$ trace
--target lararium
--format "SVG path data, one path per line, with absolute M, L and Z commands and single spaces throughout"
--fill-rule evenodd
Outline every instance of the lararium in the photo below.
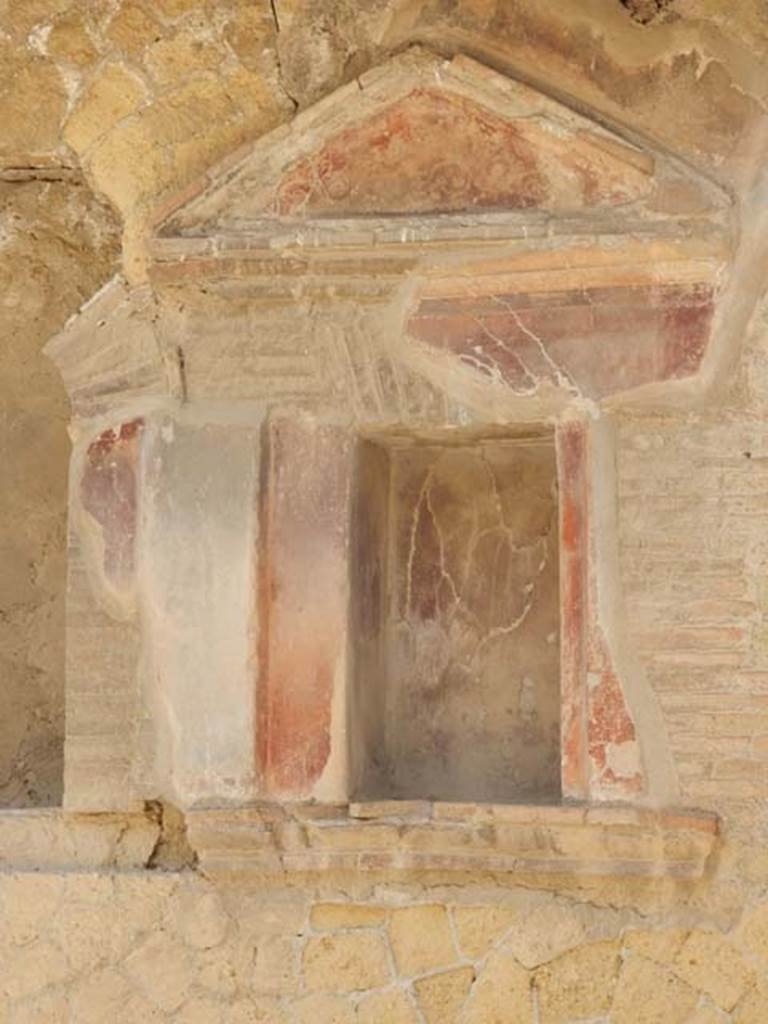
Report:
M 732 208 L 720 190 L 690 169 L 462 56 L 449 62 L 417 49 L 387 62 L 233 157 L 166 203 L 154 222 L 149 283 L 135 288 L 116 278 L 49 344 L 72 398 L 74 448 L 71 467 L 65 804 L 75 810 L 131 809 L 158 797 L 180 806 L 218 860 L 239 828 L 246 860 L 267 847 L 283 867 L 327 867 L 349 842 L 373 864 L 382 816 L 402 823 L 390 864 L 448 855 L 450 829 L 463 852 L 481 850 L 491 815 L 504 865 L 521 862 L 511 823 L 554 829 L 543 845 L 572 864 L 581 829 L 634 827 L 637 871 L 679 830 L 691 840 L 674 871 L 698 872 L 713 829 L 708 817 L 662 813 L 677 797 L 661 715 L 619 628 L 622 606 L 616 563 L 613 415 L 625 402 L 652 408 L 702 389 L 728 263 Z M 289 847 L 297 815 L 305 821 L 301 856 Z M 621 803 L 600 819 L 594 804 Z M 407 840 L 409 819 L 426 838 Z M 620 854 L 607 842 L 604 867 Z

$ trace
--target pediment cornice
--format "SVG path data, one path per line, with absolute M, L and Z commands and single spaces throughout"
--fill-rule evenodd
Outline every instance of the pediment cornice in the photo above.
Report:
M 503 245 L 545 246 L 561 238 L 721 234 L 726 225 L 729 202 L 723 191 L 674 158 L 637 145 L 541 93 L 462 56 L 448 60 L 418 48 L 392 58 L 224 161 L 164 206 L 156 216 L 151 250 L 162 264 L 182 260 L 197 266 L 201 275 L 212 272 L 211 263 L 238 257 L 258 273 L 259 261 L 268 268 L 275 254 L 296 256 L 295 272 L 306 272 L 307 260 L 317 265 L 328 251 L 352 252 L 359 272 L 369 258 L 418 260 L 433 253 Z
M 217 165 L 157 212 L 150 244 L 149 286 L 137 291 L 117 282 L 49 345 L 78 408 L 99 413 L 108 405 L 183 396 L 221 401 L 294 402 L 333 410 L 354 408 L 358 423 L 407 421 L 425 408 L 441 422 L 456 405 L 457 417 L 499 420 L 556 415 L 566 404 L 634 399 L 653 405 L 689 386 L 695 396 L 733 259 L 732 206 L 724 192 L 675 157 L 636 143 L 543 94 L 462 56 L 449 60 L 414 48 L 390 59 Z

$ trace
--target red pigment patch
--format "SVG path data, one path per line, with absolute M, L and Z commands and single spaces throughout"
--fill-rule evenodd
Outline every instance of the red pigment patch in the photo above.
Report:
M 452 352 L 469 367 L 520 392 L 528 392 L 543 384 L 567 384 L 596 399 L 651 383 L 690 376 L 698 371 L 709 337 L 714 305 L 710 285 L 668 285 L 590 288 L 551 294 L 544 305 L 541 295 L 508 294 L 471 299 L 424 299 L 406 325 L 409 335 L 436 348 Z M 457 291 L 465 286 L 460 280 Z
M 580 799 L 587 795 L 586 734 L 586 670 L 584 642 L 586 612 L 587 516 L 587 451 L 585 431 L 581 424 L 567 423 L 558 427 L 556 435 L 560 509 L 561 663 L 561 751 L 563 796 Z
M 643 780 L 641 774 L 619 775 L 607 764 L 607 747 L 636 740 L 636 728 L 627 708 L 620 682 L 612 666 L 604 638 L 598 626 L 593 626 L 589 657 L 589 673 L 599 677 L 598 685 L 590 687 L 589 696 L 588 740 L 590 761 L 599 786 L 606 786 L 614 790 L 619 789 L 629 795 L 641 792 L 643 788 Z
M 110 583 L 118 589 L 124 589 L 130 585 L 133 576 L 137 515 L 137 468 L 141 434 L 144 424 L 142 419 L 136 419 L 105 431 L 89 445 L 80 485 L 80 495 L 83 508 L 101 527 L 104 547 L 104 573 Z
M 619 204 L 640 198 L 650 190 L 651 175 L 608 153 L 604 144 L 585 132 L 554 132 L 536 116 L 504 118 L 466 98 L 429 88 L 418 88 L 377 115 L 338 134 L 315 152 L 290 166 L 269 205 L 270 212 L 283 216 L 330 216 L 417 213 L 536 208 L 567 209 Z
M 544 205 L 549 191 L 532 144 L 519 127 L 493 115 L 465 99 L 426 89 L 419 89 L 366 122 L 343 131 L 316 153 L 295 164 L 279 187 L 272 211 L 280 215 L 323 215 L 445 212 L 475 209 L 524 208 Z

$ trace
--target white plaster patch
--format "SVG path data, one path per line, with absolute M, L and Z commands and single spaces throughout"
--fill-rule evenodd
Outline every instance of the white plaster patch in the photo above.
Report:
M 605 749 L 607 767 L 618 777 L 629 777 L 641 772 L 639 744 L 634 740 L 630 740 L 619 744 L 609 743 Z
M 43 56 L 47 56 L 47 41 L 52 28 L 51 24 L 43 24 L 35 27 L 29 34 L 27 38 L 27 42 L 31 48 Z

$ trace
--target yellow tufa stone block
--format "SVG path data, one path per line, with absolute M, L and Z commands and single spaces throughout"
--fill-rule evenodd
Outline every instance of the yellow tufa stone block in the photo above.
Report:
M 519 918 L 519 912 L 512 908 L 495 906 L 455 906 L 451 911 L 455 930 L 461 954 L 473 959 L 477 959 L 485 955 L 505 934 Z
M 429 976 L 415 981 L 414 988 L 422 1014 L 427 1024 L 444 1024 L 458 1020 L 458 1016 L 465 1003 L 475 977 L 474 969 L 466 966 Z
M 510 955 L 494 951 L 489 957 L 484 968 L 473 987 L 461 1019 L 462 1024 L 530 1024 L 532 1016 L 531 974 Z
M 722 1012 L 709 1005 L 707 1006 L 699 1006 L 693 1015 L 686 1020 L 686 1024 L 725 1024 L 726 1019 Z M 768 1019 L 767 1016 L 762 1019 Z
M 51 943 L 44 941 L 37 941 L 25 946 L 2 950 L 3 984 L 3 994 L 14 1000 L 21 1000 L 37 994 L 50 985 L 58 985 L 65 981 L 71 972 L 63 952 Z
M 297 991 L 295 944 L 292 939 L 281 936 L 266 936 L 256 942 L 251 985 L 252 990 L 259 995 L 285 995 Z
M 764 904 L 751 913 L 747 915 L 733 938 L 736 943 L 750 954 L 768 963 L 768 904 Z
M 439 905 L 419 905 L 393 910 L 389 925 L 389 936 L 398 972 L 402 975 L 409 977 L 451 965 L 457 957 L 446 909 Z
M 174 941 L 162 931 L 149 937 L 125 962 L 125 971 L 136 989 L 143 992 L 151 1002 L 167 1013 L 174 1011 L 181 1005 L 194 981 L 195 973 L 189 953 L 180 942 Z
M 349 992 L 384 986 L 391 981 L 387 947 L 379 934 L 370 933 L 345 933 L 331 934 L 310 938 L 305 947 L 303 958 L 304 979 L 306 988 L 311 992 Z
M 267 47 L 274 44 L 275 32 L 275 24 L 271 12 L 264 7 L 244 6 L 233 11 L 223 30 L 224 38 L 239 61 L 247 68 L 254 70 L 263 66 Z
M 29 159 L 31 155 L 55 150 L 60 145 L 60 124 L 66 110 L 66 94 L 62 75 L 52 62 L 37 57 L 25 58 L 10 44 L 0 39 L 0 79 L 2 86 L 0 93 L 0 121 L 2 128 L 0 135 L 0 156 L 9 163 L 17 164 L 20 159 Z
M 385 922 L 387 913 L 386 909 L 381 907 L 362 904 L 336 903 L 316 904 L 312 909 L 310 919 L 312 927 L 318 930 L 329 930 L 355 928 L 368 928 L 380 926 Z
M 153 6 L 157 11 L 161 15 L 168 18 L 176 18 L 190 12 L 199 10 L 200 6 L 200 0 L 154 0 Z
M 399 836 L 398 830 L 395 826 L 377 824 L 369 825 L 360 823 L 360 825 L 326 826 L 307 826 L 307 835 L 310 846 L 331 850 L 375 850 L 397 847 Z
M 109 24 L 106 35 L 109 42 L 116 50 L 133 58 L 140 58 L 147 46 L 161 35 L 162 29 L 158 21 L 147 10 L 134 0 L 125 0 Z
M 686 929 L 665 929 L 657 931 L 635 930 L 627 932 L 623 938 L 622 944 L 625 951 L 642 956 L 659 964 L 668 965 L 674 961 L 689 933 Z
M 735 1008 L 732 1019 L 734 1024 L 764 1024 L 768 1019 L 768 979 L 758 982 L 756 987 L 748 991 Z
M 224 50 L 202 34 L 186 27 L 169 37 L 152 43 L 146 53 L 146 65 L 154 80 L 161 86 L 165 87 L 177 84 L 203 71 L 215 70 L 224 58 Z
M 196 958 L 197 982 L 201 988 L 219 997 L 232 998 L 236 995 L 239 987 L 239 979 L 242 978 L 244 984 L 248 985 L 251 979 L 250 974 L 253 965 L 248 960 L 247 965 L 243 963 L 244 958 L 241 951 L 239 956 L 227 945 L 200 951 Z M 250 956 L 254 949 L 250 946 Z
M 255 937 L 298 935 L 302 933 L 309 909 L 307 901 L 302 893 L 290 893 L 284 894 L 287 898 L 269 898 L 262 895 L 250 895 L 234 890 L 230 895 L 229 909 L 232 915 L 237 918 L 240 936 Z
M 175 922 L 176 928 L 187 945 L 200 950 L 211 949 L 221 944 L 225 939 L 229 924 L 229 919 L 220 897 L 215 891 L 201 892 L 193 890 L 180 895 Z
M 357 1024 L 403 1024 L 420 1024 L 418 1016 L 414 1007 L 405 994 L 399 990 L 393 990 L 388 992 L 376 993 L 363 998 L 357 1006 Z
M 324 993 L 316 993 L 294 1002 L 291 1008 L 296 1024 L 356 1024 L 356 1017 L 353 1005 L 345 997 Z
M 522 915 L 505 940 L 504 949 L 512 953 L 524 967 L 533 968 L 545 963 L 584 942 L 585 930 L 581 916 L 571 909 L 552 904 L 534 908 Z
M 243 999 L 227 1007 L 225 1024 L 294 1024 L 278 1000 L 261 998 L 256 1000 Z
M 98 52 L 89 34 L 84 20 L 78 15 L 74 13 L 70 13 L 55 21 L 48 36 L 47 47 L 48 54 L 55 59 L 81 67 L 94 63 L 98 58 Z
M 19 876 L 5 875 L 0 881 L 0 894 L 5 908 L 3 916 L 3 937 L 18 945 L 26 945 L 43 935 L 61 911 L 64 892 L 63 882 L 61 876 L 49 875 L 28 874 Z
M 69 1013 L 66 993 L 62 991 L 48 991 L 17 1005 L 14 1011 L 13 1024 L 54 1024 L 69 1020 Z M 0 1002 L 0 1024 L 9 1024 L 11 1017 L 4 998 Z
M 135 984 L 129 981 L 114 968 L 108 968 L 88 975 L 70 992 L 71 1019 L 81 1024 L 104 1024 L 107 1020 L 113 1024 L 133 1024 L 136 1020 L 153 1024 L 163 1019 L 161 1015 L 136 988 Z
M 104 913 L 103 907 L 87 903 L 75 902 L 64 902 L 51 921 L 51 937 L 65 953 L 70 969 L 77 972 L 94 970 L 112 952 L 114 922 L 111 916 Z
M 210 998 L 193 998 L 185 1003 L 173 1019 L 181 1024 L 223 1024 L 224 1008 L 220 1002 Z
M 533 983 L 538 995 L 539 1011 L 541 1024 L 564 1024 L 574 1018 L 589 1018 L 604 1015 L 610 1007 L 620 964 L 618 943 L 605 941 L 583 946 L 564 954 L 536 971 Z
M 126 232 L 130 227 L 130 219 L 140 203 L 148 202 L 164 192 L 192 179 L 213 161 L 243 141 L 243 115 L 230 96 L 226 82 L 207 74 L 163 95 L 158 101 L 143 108 L 137 115 L 113 126 L 90 150 L 87 158 L 88 168 L 99 189 L 112 200 L 126 218 Z M 274 122 L 262 120 L 259 125 L 265 130 Z M 249 130 L 256 130 L 256 121 L 249 124 Z M 265 116 L 275 115 L 270 107 Z
M 743 993 L 753 980 L 753 973 L 744 963 L 737 950 L 718 933 L 697 931 L 691 933 L 675 959 L 673 969 L 677 975 L 693 987 L 708 995 L 718 1006 L 727 1011 L 731 1011 Z
M 639 956 L 634 955 L 629 957 L 623 964 L 616 987 L 610 1018 L 612 1024 L 684 1024 L 696 1007 L 700 994 L 673 974 L 670 969 Z
M 136 111 L 148 98 L 147 89 L 138 77 L 117 63 L 108 63 L 101 68 L 77 104 L 64 127 L 64 140 L 79 154 L 83 154 L 104 134 L 114 128 L 116 124 Z

